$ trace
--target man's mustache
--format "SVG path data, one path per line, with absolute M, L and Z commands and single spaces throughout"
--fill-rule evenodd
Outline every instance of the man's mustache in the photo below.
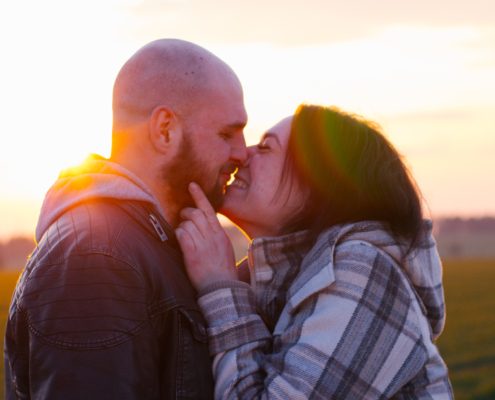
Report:
M 230 174 L 230 175 L 236 172 L 237 168 L 237 166 L 233 163 L 227 163 L 229 164 L 225 164 L 220 170 L 219 174 Z

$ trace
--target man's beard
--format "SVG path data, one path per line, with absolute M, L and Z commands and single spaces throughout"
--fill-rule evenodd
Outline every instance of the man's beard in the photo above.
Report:
M 188 189 L 190 183 L 194 182 L 198 184 L 205 194 L 215 211 L 219 210 L 223 204 L 224 187 L 219 182 L 219 178 L 221 171 L 210 171 L 209 166 L 201 162 L 197 154 L 194 150 L 188 133 L 184 132 L 183 139 L 180 145 L 178 153 L 171 165 L 164 169 L 164 178 L 167 182 L 170 188 L 170 195 L 173 200 L 180 209 L 187 207 L 196 207 Z

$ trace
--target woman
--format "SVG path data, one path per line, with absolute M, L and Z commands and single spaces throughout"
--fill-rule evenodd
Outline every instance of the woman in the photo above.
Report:
M 258 145 L 249 149 L 249 160 L 238 171 L 232 184 L 227 187 L 222 211 L 252 239 L 247 259 L 235 269 L 232 247 L 201 190 L 193 183 L 189 187 L 199 209 L 184 209 L 181 214 L 184 221 L 177 230 L 189 277 L 198 291 L 198 303 L 207 321 L 210 352 L 214 358 L 213 369 L 216 382 L 215 398 L 254 398 L 413 399 L 420 398 L 453 399 L 446 367 L 433 341 L 439 336 L 444 324 L 444 309 L 440 262 L 431 233 L 431 222 L 423 221 L 420 196 L 399 155 L 374 124 L 334 108 L 301 105 L 293 117 L 284 119 L 265 134 Z

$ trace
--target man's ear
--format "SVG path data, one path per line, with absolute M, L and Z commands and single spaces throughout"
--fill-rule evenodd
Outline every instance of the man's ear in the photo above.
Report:
M 150 121 L 150 137 L 152 144 L 157 151 L 163 154 L 169 153 L 181 142 L 182 132 L 182 126 L 175 112 L 169 107 L 164 105 L 160 105 L 153 110 Z

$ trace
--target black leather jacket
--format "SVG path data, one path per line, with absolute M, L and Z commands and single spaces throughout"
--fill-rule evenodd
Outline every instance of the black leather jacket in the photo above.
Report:
M 179 246 L 171 229 L 146 203 L 100 200 L 79 205 L 62 215 L 45 233 L 24 270 L 15 290 L 10 309 L 5 342 L 5 365 L 6 399 L 193 399 L 209 399 L 213 397 L 213 382 L 204 321 L 196 303 L 196 293 L 186 277 Z

